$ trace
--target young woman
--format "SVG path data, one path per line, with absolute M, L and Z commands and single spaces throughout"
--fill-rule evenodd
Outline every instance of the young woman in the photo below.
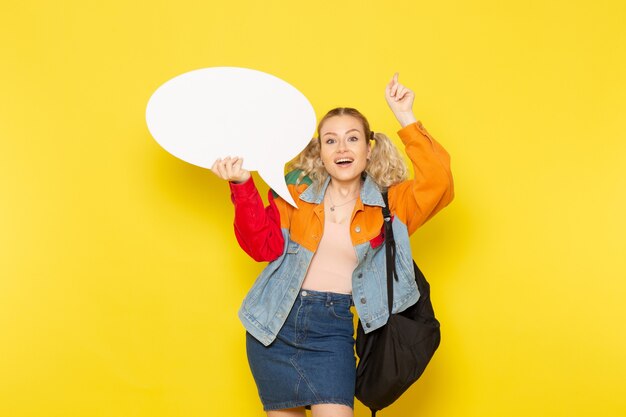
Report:
M 265 208 L 248 170 L 242 169 L 242 159 L 235 157 L 216 161 L 211 170 L 219 177 L 229 181 L 235 210 L 235 234 L 242 248 L 255 260 L 269 262 L 251 288 L 240 309 L 239 316 L 247 331 L 247 355 L 267 417 L 305 416 L 305 407 L 311 407 L 313 417 L 336 417 L 353 416 L 355 380 L 354 332 L 351 305 L 354 305 L 365 331 L 370 332 L 384 325 L 389 315 L 386 294 L 386 279 L 381 191 L 387 189 L 397 249 L 396 258 L 399 281 L 394 288 L 393 312 L 402 311 L 415 303 L 419 297 L 414 277 L 409 236 L 421 225 L 449 203 L 453 197 L 453 186 L 448 153 L 432 138 L 413 114 L 414 92 L 399 83 L 397 73 L 385 89 L 386 100 L 402 128 L 398 133 L 414 166 L 414 179 L 407 180 L 403 159 L 385 134 L 372 132 L 365 117 L 353 108 L 335 108 L 324 116 L 318 126 L 318 134 L 294 162 L 286 180 L 298 209 L 269 192 L 269 205 Z

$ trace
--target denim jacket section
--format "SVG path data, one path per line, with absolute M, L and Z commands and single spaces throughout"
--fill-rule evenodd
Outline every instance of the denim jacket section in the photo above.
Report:
M 290 239 L 289 230 L 282 230 L 285 243 L 282 255 L 274 261 L 270 262 L 257 278 L 244 300 L 239 311 L 239 317 L 247 331 L 266 346 L 272 343 L 285 321 L 294 304 L 314 253 Z M 354 247 L 357 258 L 357 263 L 352 276 L 352 295 L 359 318 L 366 333 L 376 330 L 385 324 L 389 316 L 387 301 L 387 282 L 384 244 L 375 247 L 369 241 Z M 414 275 L 412 256 L 407 227 L 395 217 L 392 224 L 396 243 L 396 269 L 399 281 L 394 281 L 394 290 L 393 313 L 400 312 L 417 302 L 419 295 Z M 375 183 L 367 176 L 360 193 L 361 200 L 368 210 L 378 209 L 382 218 L 383 197 Z M 317 187 L 309 186 L 299 197 L 302 201 L 320 205 L 329 182 L 328 178 L 320 190 L 316 192 Z

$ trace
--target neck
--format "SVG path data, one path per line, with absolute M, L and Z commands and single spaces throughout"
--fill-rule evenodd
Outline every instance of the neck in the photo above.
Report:
M 361 186 L 361 180 L 362 179 L 358 178 L 354 180 L 347 182 L 339 181 L 332 179 L 330 180 L 329 187 L 332 188 L 334 195 L 345 199 L 355 197 L 359 194 Z

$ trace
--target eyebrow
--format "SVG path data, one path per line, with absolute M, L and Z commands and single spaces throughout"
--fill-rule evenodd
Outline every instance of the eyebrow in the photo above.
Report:
M 359 129 L 353 128 L 355 129 L 351 129 L 347 131 L 346 130 L 346 134 L 354 131 L 361 133 Z M 325 136 L 330 134 L 335 135 L 337 134 L 333 132 L 328 132 L 324 134 L 321 136 Z

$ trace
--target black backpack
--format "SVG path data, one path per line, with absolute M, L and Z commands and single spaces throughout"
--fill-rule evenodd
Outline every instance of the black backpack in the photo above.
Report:
M 357 329 L 356 352 L 359 358 L 357 369 L 356 389 L 355 396 L 370 409 L 374 417 L 377 411 L 389 406 L 405 392 L 422 374 L 440 343 L 440 325 L 434 314 L 430 298 L 430 286 L 417 265 L 413 262 L 416 281 L 420 296 L 418 302 L 402 312 L 390 315 L 387 323 L 382 327 L 366 334 L 360 322 Z M 384 219 L 387 273 L 388 309 L 392 312 L 393 290 L 393 282 L 398 280 L 395 269 L 395 242 L 393 237 L 391 213 L 388 208 L 387 192 L 382 194 L 386 205 L 383 209 Z

